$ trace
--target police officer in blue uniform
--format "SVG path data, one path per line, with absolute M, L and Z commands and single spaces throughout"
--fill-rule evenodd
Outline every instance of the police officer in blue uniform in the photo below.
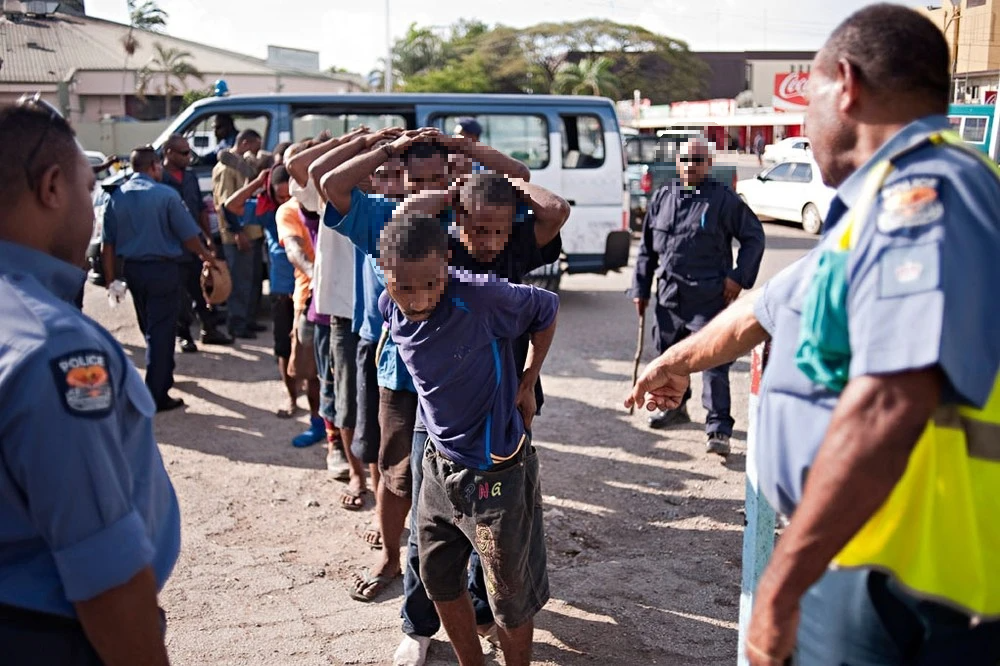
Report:
M 197 352 L 197 347 L 191 335 L 190 327 L 193 322 L 193 315 L 196 311 L 201 324 L 201 343 L 213 345 L 230 345 L 234 340 L 217 329 L 216 316 L 209 308 L 202 293 L 200 278 L 202 265 L 197 256 L 190 252 L 185 252 L 181 265 L 181 280 L 182 284 L 180 313 L 178 318 L 177 337 L 182 351 L 188 353 Z M 208 211 L 196 175 L 190 168 L 192 151 L 188 140 L 181 135 L 173 134 L 166 139 L 163 148 L 163 169 L 162 182 L 176 190 L 198 224 L 205 239 L 211 239 Z
M 104 212 L 102 235 L 102 253 L 106 280 L 114 295 L 116 276 L 116 259 L 122 260 L 125 283 L 132 294 L 140 328 L 146 339 L 146 382 L 160 412 L 182 407 L 184 400 L 169 397 L 168 392 L 173 385 L 174 341 L 180 304 L 181 280 L 181 262 L 185 250 L 192 252 L 204 263 L 216 261 L 200 239 L 200 230 L 177 192 L 161 182 L 163 168 L 153 147 L 136 148 L 131 155 L 132 177 L 111 194 Z
M 770 338 L 771 348 L 761 387 L 756 459 L 760 490 L 775 509 L 790 520 L 758 585 L 745 648 L 751 666 L 848 664 L 871 666 L 996 666 L 1000 661 L 1000 618 L 968 603 L 995 602 L 996 546 L 996 489 L 972 485 L 1000 461 L 1000 429 L 988 416 L 1000 396 L 1000 312 L 994 301 L 1000 278 L 1000 180 L 995 166 L 951 133 L 947 113 L 951 88 L 948 46 L 937 25 L 907 7 L 879 3 L 856 12 L 835 30 L 812 64 L 807 118 L 815 159 L 827 184 L 838 189 L 824 224 L 824 238 L 814 250 L 648 367 L 628 401 L 668 407 L 679 399 L 691 371 L 734 359 Z M 930 514 L 926 506 L 951 507 L 957 500 L 984 512 L 985 530 L 970 512 Z M 973 543 L 933 560 L 927 553 L 942 553 L 942 530 Z M 868 551 L 852 563 L 840 559 L 858 543 Z M 901 498 L 911 514 L 886 514 Z M 900 538 L 921 545 L 899 550 Z M 941 586 L 928 594 L 919 586 Z
M 711 149 L 703 138 L 694 138 L 681 146 L 676 159 L 679 180 L 662 186 L 652 197 L 644 221 L 631 294 L 641 316 L 649 303 L 654 274 L 658 279 L 655 313 L 655 333 L 658 352 L 662 352 L 701 328 L 738 296 L 741 290 L 751 288 L 755 282 L 764 250 L 764 231 L 758 219 L 730 188 L 710 176 L 712 163 Z M 703 403 L 708 413 L 706 424 L 709 452 L 728 456 L 734 422 L 730 413 L 729 363 L 703 372 Z M 678 408 L 659 412 L 649 418 L 650 427 L 661 428 L 690 421 L 685 404 L 690 397 L 689 391 Z M 741 244 L 735 267 L 732 257 L 733 238 Z
M 0 597 L 0 662 L 7 666 L 88 666 L 167 665 L 168 659 L 163 637 L 165 624 L 156 599 L 179 554 L 180 524 L 178 504 L 153 435 L 154 401 L 122 349 L 108 332 L 80 312 L 71 302 L 85 280 L 84 259 L 94 219 L 90 199 L 95 178 L 69 126 L 56 110 L 40 100 L 28 99 L 0 110 L 0 405 Z

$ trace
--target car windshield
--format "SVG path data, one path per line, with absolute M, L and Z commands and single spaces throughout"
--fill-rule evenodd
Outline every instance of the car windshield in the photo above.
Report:
M 672 162 L 679 146 L 690 137 L 686 135 L 667 135 L 660 137 L 646 136 L 642 137 L 631 137 L 626 140 L 626 152 L 629 164 L 648 164 L 658 162 Z

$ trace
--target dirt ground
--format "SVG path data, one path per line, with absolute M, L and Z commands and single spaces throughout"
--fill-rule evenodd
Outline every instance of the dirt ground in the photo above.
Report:
M 736 435 L 728 462 L 704 453 L 703 410 L 698 399 L 691 401 L 693 424 L 660 434 L 647 429 L 644 415 L 629 416 L 620 404 L 629 384 L 636 333 L 636 315 L 624 292 L 632 272 L 602 276 L 574 276 L 564 280 L 558 334 L 543 377 L 547 403 L 534 429 L 541 460 L 552 600 L 537 618 L 535 661 L 547 665 L 734 664 L 737 643 L 748 366 L 745 360 L 735 363 L 732 374 Z M 356 514 L 339 509 L 336 499 L 343 485 L 328 477 L 321 447 L 297 451 L 289 443 L 307 419 L 292 423 L 273 417 L 281 394 L 267 332 L 233 347 L 203 347 L 198 355 L 177 355 L 176 394 L 187 401 L 187 409 L 158 416 L 155 430 L 183 512 L 183 553 L 160 599 L 170 622 L 167 640 L 173 663 L 182 666 L 389 664 L 400 635 L 401 578 L 376 603 L 362 604 L 348 598 L 350 576 L 374 560 L 360 535 L 374 517 L 372 509 Z M 85 310 L 111 329 L 141 369 L 144 349 L 130 305 L 110 311 L 102 290 L 88 288 Z M 767 278 L 814 242 L 796 230 L 768 225 L 771 244 L 762 273 Z M 442 631 L 433 642 L 428 665 L 457 664 Z M 647 333 L 645 361 L 653 358 L 653 344 Z M 700 395 L 700 378 L 694 378 L 695 396 Z

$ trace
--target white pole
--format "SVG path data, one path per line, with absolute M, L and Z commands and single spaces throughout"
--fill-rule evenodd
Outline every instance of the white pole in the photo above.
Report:
M 393 55 L 390 20 L 390 0 L 386 0 L 385 5 L 385 25 L 386 47 L 386 61 L 383 79 L 386 94 L 392 92 L 393 86 Z
M 1000 156 L 998 153 L 998 134 L 1000 134 L 1000 108 L 1000 80 L 998 80 L 998 98 L 994 104 L 994 111 L 990 129 L 989 157 L 996 162 Z

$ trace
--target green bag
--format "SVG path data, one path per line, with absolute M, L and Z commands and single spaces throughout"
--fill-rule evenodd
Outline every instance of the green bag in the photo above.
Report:
M 803 302 L 799 343 L 795 358 L 797 367 L 813 382 L 839 393 L 846 385 L 849 378 L 851 355 L 848 315 L 849 286 L 847 277 L 850 252 L 855 246 L 860 227 L 868 217 L 883 183 L 893 167 L 889 159 L 872 168 L 858 202 L 849 212 L 842 234 L 834 247 L 823 251 Z

